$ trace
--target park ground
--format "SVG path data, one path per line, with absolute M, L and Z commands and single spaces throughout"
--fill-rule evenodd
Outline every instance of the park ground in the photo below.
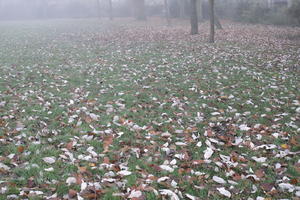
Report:
M 201 23 L 199 35 L 190 36 L 188 21 L 173 21 L 171 26 L 167 26 L 165 21 L 151 18 L 146 22 L 138 22 L 131 19 L 116 19 L 112 22 L 105 19 L 72 19 L 66 20 L 20 21 L 0 22 L 0 199 L 136 199 L 192 199 L 300 199 L 300 193 L 300 41 L 300 28 L 239 24 L 227 21 L 222 22 L 224 30 L 217 30 L 215 45 L 208 43 L 208 23 Z

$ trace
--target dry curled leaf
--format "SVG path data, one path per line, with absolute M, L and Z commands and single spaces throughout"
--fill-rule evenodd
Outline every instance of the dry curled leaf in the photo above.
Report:
M 113 135 L 108 135 L 110 136 L 105 136 L 103 142 L 104 153 L 108 152 L 109 151 L 109 147 L 113 142 L 113 137 L 114 139 Z

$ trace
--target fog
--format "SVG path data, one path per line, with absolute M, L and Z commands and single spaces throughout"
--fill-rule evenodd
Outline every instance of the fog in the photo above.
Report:
M 104 0 L 0 0 L 0 20 L 27 19 L 35 19 L 58 18 L 75 18 L 98 17 L 106 17 L 110 15 L 110 1 Z M 121 17 L 130 16 L 132 13 L 132 0 L 113 0 L 112 3 L 112 14 L 116 17 Z M 159 8 L 163 1 L 157 1 L 146 1 L 148 7 L 151 14 L 160 12 L 160 8 Z
M 92 199 L 107 200 L 125 200 L 234 199 L 296 199 L 300 197 L 300 0 L 0 0 L 0 200 L 34 199 L 57 200 L 61 199 L 78 200 Z
M 128 17 L 134 17 L 142 19 L 153 16 L 168 16 L 172 18 L 189 18 L 190 14 L 191 6 L 190 0 L 0 0 L 0 20 L 17 20 L 40 19 L 63 18 L 90 18 L 97 17 L 101 18 Z M 294 25 L 299 24 L 299 9 L 295 7 L 294 11 L 290 11 L 299 0 L 248 0 L 215 0 L 215 14 L 221 19 L 229 19 L 249 23 L 265 23 L 283 25 Z M 198 19 L 204 20 L 209 18 L 208 0 L 197 0 Z

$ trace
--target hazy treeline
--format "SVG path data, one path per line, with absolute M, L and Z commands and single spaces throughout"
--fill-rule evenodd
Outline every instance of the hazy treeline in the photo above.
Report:
M 135 4 L 139 4 L 140 0 L 96 0 L 0 0 L 0 19 L 4 20 L 13 19 L 29 19 L 52 18 L 62 18 L 103 17 L 107 17 L 111 15 L 115 17 L 126 17 L 133 16 L 138 9 L 134 9 Z M 162 15 L 163 11 L 163 0 L 145 0 L 145 14 L 150 15 Z M 110 2 L 112 2 L 112 11 L 110 6 Z
M 127 17 L 136 16 L 137 18 L 146 19 L 146 16 L 167 16 L 173 18 L 189 18 L 191 9 L 190 0 L 0 0 L 0 19 L 4 20 L 13 19 L 32 19 L 55 18 L 110 17 L 108 18 L 119 17 Z M 215 11 L 218 18 L 235 20 L 243 22 L 258 23 L 285 24 L 300 24 L 300 0 L 216 0 L 215 5 Z M 204 20 L 209 18 L 209 0 L 197 0 L 198 4 L 197 8 L 198 12 L 199 20 Z M 140 5 L 142 1 L 145 5 Z

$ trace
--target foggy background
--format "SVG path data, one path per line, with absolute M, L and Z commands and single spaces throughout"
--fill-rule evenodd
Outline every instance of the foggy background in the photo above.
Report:
M 116 17 L 132 17 L 134 14 L 134 0 L 112 0 L 112 9 L 110 9 L 109 0 L 0 0 L 0 20 L 17 20 L 40 19 L 63 18 L 87 18 L 98 17 L 102 18 L 111 16 Z M 216 14 L 221 19 L 229 19 L 243 22 L 256 23 L 262 23 L 282 25 L 300 25 L 300 5 L 299 0 L 216 0 Z M 189 18 L 190 0 L 145 0 L 145 8 L 146 16 L 150 17 L 153 16 L 165 16 L 168 8 L 169 14 L 171 18 Z M 208 8 L 208 4 L 207 0 L 202 0 L 198 9 L 199 15 L 199 20 L 203 20 L 208 19 L 209 15 Z M 166 1 L 168 3 L 167 8 L 165 6 Z

